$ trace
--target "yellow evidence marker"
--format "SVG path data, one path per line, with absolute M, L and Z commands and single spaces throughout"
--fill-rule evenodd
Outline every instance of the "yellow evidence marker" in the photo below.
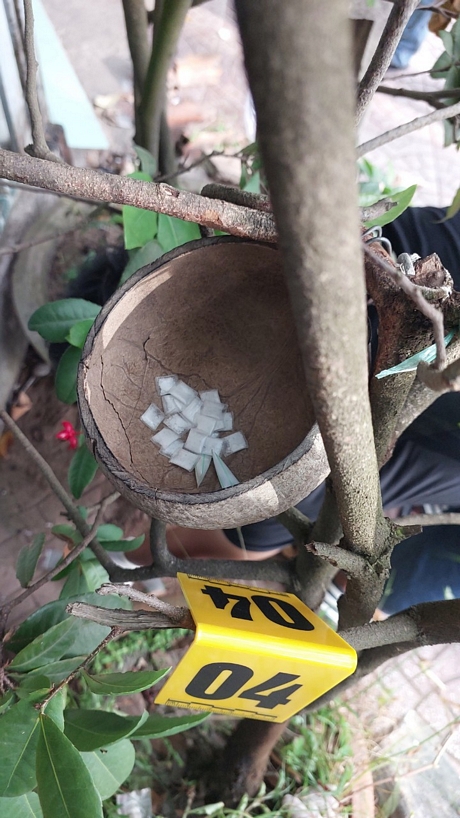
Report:
M 224 714 L 234 717 L 247 717 L 282 723 L 353 673 L 357 663 L 356 651 L 339 636 L 293 594 L 261 589 L 179 573 L 178 578 L 196 625 L 196 636 L 191 646 L 156 698 L 157 703 Z

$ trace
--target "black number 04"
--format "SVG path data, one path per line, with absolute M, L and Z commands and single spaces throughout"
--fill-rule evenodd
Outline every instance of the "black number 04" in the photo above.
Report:
M 258 707 L 272 709 L 278 705 L 283 705 L 290 702 L 289 695 L 301 688 L 302 684 L 292 684 L 287 687 L 281 687 L 299 678 L 299 675 L 279 672 L 265 681 L 247 689 L 240 693 L 237 692 L 251 679 L 254 674 L 250 668 L 241 664 L 226 662 L 208 663 L 198 671 L 185 689 L 187 694 L 192 697 L 210 701 L 226 699 L 238 694 L 238 698 L 248 699 L 256 702 Z M 209 693 L 209 687 L 214 687 L 222 674 L 223 679 L 218 687 Z
M 287 628 L 306 631 L 313 630 L 313 626 L 294 605 L 285 600 L 264 595 L 254 594 L 248 597 L 226 592 L 218 586 L 205 585 L 201 592 L 209 596 L 217 609 L 225 609 L 230 600 L 235 600 L 230 612 L 232 618 L 252 621 L 250 607 L 252 601 L 269 621 Z

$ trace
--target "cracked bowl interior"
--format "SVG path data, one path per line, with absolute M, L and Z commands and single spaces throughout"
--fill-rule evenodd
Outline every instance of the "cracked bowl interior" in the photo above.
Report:
M 78 393 L 83 426 L 97 460 L 121 493 L 152 516 L 196 528 L 225 527 L 250 523 L 280 512 L 307 495 L 305 455 L 322 457 L 306 387 L 301 359 L 278 252 L 273 246 L 226 237 L 217 239 L 205 239 L 180 247 L 135 274 L 105 305 L 88 337 L 79 370 Z M 155 376 L 174 373 L 196 390 L 217 389 L 234 416 L 234 430 L 244 432 L 250 447 L 227 458 L 226 462 L 241 484 L 222 491 L 212 466 L 199 489 L 194 475 L 170 464 L 150 440 L 152 433 L 139 418 L 152 401 L 162 406 L 155 385 Z

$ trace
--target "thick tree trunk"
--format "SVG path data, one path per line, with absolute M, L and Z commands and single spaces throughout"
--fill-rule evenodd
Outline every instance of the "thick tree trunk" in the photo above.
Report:
M 209 795 L 210 799 L 223 800 L 227 806 L 236 805 L 245 793 L 254 796 L 260 787 L 273 747 L 284 731 L 285 723 L 268 723 L 244 718 L 239 724 L 226 746 L 217 771 L 209 787 Z

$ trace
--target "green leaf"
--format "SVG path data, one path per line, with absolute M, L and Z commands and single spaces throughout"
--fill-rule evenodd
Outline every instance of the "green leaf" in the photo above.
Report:
M 23 547 L 19 553 L 16 568 L 16 576 L 23 588 L 27 587 L 32 578 L 45 541 L 45 536 L 43 532 L 36 536 L 31 544 Z
M 444 79 L 448 70 L 452 67 L 452 59 L 447 52 L 443 52 L 437 60 L 434 65 L 430 72 L 431 78 L 437 78 Z
M 112 595 L 102 597 L 95 593 L 90 593 L 73 599 L 69 598 L 51 602 L 34 612 L 20 625 L 7 643 L 8 650 L 17 653 L 54 625 L 62 621 L 73 621 L 75 640 L 71 647 L 66 651 L 66 656 L 71 657 L 90 653 L 102 640 L 109 632 L 110 628 L 89 621 L 79 620 L 69 615 L 66 611 L 67 604 L 71 601 L 81 601 L 101 607 L 131 609 L 131 602 L 125 597 L 120 597 Z
M 107 673 L 95 675 L 83 674 L 89 688 L 93 693 L 101 695 L 125 695 L 137 692 L 141 692 L 151 687 L 163 678 L 169 672 L 171 668 L 157 671 L 122 672 L 114 673 Z
M 142 147 L 138 145 L 134 144 L 134 149 L 136 153 L 140 163 L 141 171 L 149 176 L 149 180 L 153 179 L 157 172 L 157 163 L 154 157 L 149 151 Z
M 0 815 L 4 818 L 43 818 L 43 813 L 40 806 L 38 795 L 33 792 L 28 792 L 23 795 L 12 798 L 0 798 Z
M 390 210 L 378 217 L 365 223 L 365 227 L 378 226 L 383 226 L 393 221 L 405 211 L 409 205 L 417 188 L 417 185 L 413 185 L 404 190 L 390 195 L 389 198 L 396 204 Z
M 202 723 L 209 717 L 210 713 L 203 713 L 198 715 L 193 715 L 181 717 L 173 717 L 154 715 L 149 717 L 131 736 L 132 740 L 143 738 L 157 738 L 171 736 L 196 726 Z
M 121 716 L 116 714 L 98 710 L 67 710 L 65 714 L 65 734 L 79 751 L 90 752 L 105 747 L 131 735 L 137 729 L 149 718 L 146 711 L 139 717 Z
M 84 319 L 94 319 L 101 310 L 100 306 L 84 299 L 76 298 L 67 298 L 46 304 L 37 309 L 30 318 L 28 326 L 30 330 L 37 331 L 46 340 L 53 342 L 64 342 L 72 326 Z
M 444 89 L 458 89 L 460 86 L 460 67 L 457 65 L 452 65 L 450 69 L 448 70 L 444 86 Z M 443 103 L 447 106 L 458 102 L 458 96 L 454 96 L 452 97 L 447 97 L 443 98 Z
M 130 540 L 105 541 L 100 543 L 107 551 L 120 552 L 129 552 L 135 550 L 141 546 L 145 539 L 145 535 L 141 535 Z
M 104 800 L 111 797 L 128 777 L 132 771 L 135 761 L 135 750 L 130 740 L 122 740 L 108 747 L 103 751 L 85 752 L 81 753 L 81 757 L 88 769 L 100 798 Z
M 103 524 L 97 528 L 97 538 L 100 543 L 107 542 L 116 541 L 121 539 L 123 535 L 123 530 L 118 526 L 108 523 L 110 524 Z
M 0 719 L 0 741 L 1 751 L 0 778 L 0 796 L 18 796 L 28 792 L 34 788 L 36 783 L 35 768 L 35 755 L 38 738 L 38 724 L 39 714 L 31 704 L 25 701 L 21 701 L 9 709 Z
M 21 678 L 20 684 L 15 692 L 19 699 L 24 699 L 32 703 L 38 702 L 45 698 L 51 686 L 50 678 L 42 674 L 35 676 L 28 674 Z
M 85 319 L 76 323 L 71 327 L 66 339 L 70 344 L 81 349 L 83 349 L 87 336 L 94 323 L 94 319 Z
M 63 733 L 64 727 L 64 711 L 67 700 L 67 689 L 64 687 L 55 694 L 50 700 L 46 706 L 44 711 L 47 716 L 51 718 Z
M 456 214 L 460 209 L 460 187 L 457 191 L 451 204 L 447 210 L 445 219 L 441 221 L 445 221 L 451 218 L 456 215 Z
M 103 818 L 101 801 L 87 768 L 78 752 L 68 739 L 59 729 L 51 718 L 44 715 L 40 717 L 40 734 L 37 747 L 36 768 L 39 800 L 43 811 L 44 818 Z
M 83 655 L 60 660 L 48 664 L 41 668 L 40 670 L 47 673 L 46 674 L 52 684 L 57 684 L 63 680 L 85 660 L 87 653 Z M 34 670 L 28 673 L 29 677 L 39 673 L 39 670 Z
M 12 704 L 14 700 L 14 694 L 10 689 L 7 693 L 0 698 L 0 715 L 7 711 Z
M 193 240 L 201 238 L 199 228 L 196 224 L 162 214 L 158 215 L 158 232 L 157 239 L 162 248 L 164 253 Z
M 99 588 L 103 584 L 109 581 L 109 577 L 107 572 L 99 563 L 96 559 L 82 560 L 78 558 L 72 564 L 72 568 L 58 598 L 62 599 L 92 592 Z
M 19 671 L 23 672 L 44 666 L 53 660 L 57 660 L 64 656 L 75 640 L 75 618 L 70 618 L 52 627 L 45 633 L 39 636 L 19 652 L 12 661 L 9 666 L 9 670 Z
M 438 33 L 438 35 L 442 41 L 446 52 L 451 57 L 453 56 L 454 46 L 454 41 L 452 33 L 450 31 L 440 30 Z
M 248 192 L 259 194 L 260 192 L 260 171 L 255 171 L 257 172 L 252 173 L 251 177 L 246 182 L 243 189 Z
M 94 478 L 98 468 L 98 465 L 93 455 L 85 444 L 75 451 L 70 464 L 68 472 L 68 481 L 71 492 L 76 499 L 80 498 L 83 491 L 91 482 Z
M 75 403 L 77 399 L 76 390 L 77 370 L 81 357 L 81 350 L 71 345 L 64 353 L 61 358 L 58 365 L 55 376 L 55 388 L 58 399 L 67 404 L 71 404 Z
M 453 41 L 453 56 L 458 60 L 460 57 L 460 27 L 458 19 L 457 19 L 450 31 Z
M 70 539 L 76 546 L 80 543 L 83 538 L 81 534 L 77 531 L 73 525 L 67 524 L 60 524 L 53 526 L 51 532 L 61 538 Z
M 432 363 L 436 357 L 436 344 L 429 345 L 430 346 L 411 356 L 399 364 L 378 373 L 375 377 L 379 379 L 395 374 L 416 370 L 418 365 L 422 361 L 428 363 Z M 456 332 L 452 331 L 445 336 L 444 341 L 446 348 L 452 340 Z
M 156 239 L 148 242 L 142 247 L 131 255 L 120 280 L 120 284 L 122 284 L 133 274 L 138 270 L 156 260 L 162 256 L 164 252 L 162 247 Z

